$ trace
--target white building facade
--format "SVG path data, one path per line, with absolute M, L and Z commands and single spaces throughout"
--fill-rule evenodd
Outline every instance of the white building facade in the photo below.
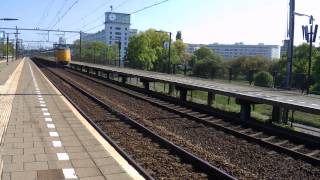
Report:
M 82 39 L 85 41 L 98 41 L 103 42 L 109 45 L 113 45 L 115 44 L 119 46 L 120 52 L 120 66 L 124 66 L 124 59 L 126 55 L 130 36 L 137 34 L 137 30 L 135 29 L 130 29 L 130 14 L 119 13 L 111 12 L 106 12 L 105 15 L 105 29 L 96 33 L 92 34 L 83 34 Z
M 202 46 L 205 46 L 211 49 L 222 57 L 227 60 L 230 59 L 234 59 L 243 56 L 261 56 L 271 60 L 274 59 L 279 59 L 280 57 L 280 46 L 276 45 L 266 45 L 261 43 L 257 45 L 247 45 L 242 43 L 228 44 L 223 44 L 213 43 L 215 44 L 204 45 L 200 45 L 194 44 L 190 46 L 189 52 L 191 53 L 196 50 Z

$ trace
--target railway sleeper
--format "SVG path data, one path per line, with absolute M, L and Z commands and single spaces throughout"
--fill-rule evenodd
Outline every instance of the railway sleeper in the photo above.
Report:
M 211 116 L 204 116 L 206 117 L 202 117 L 201 119 L 207 121 L 209 121 L 215 118 Z
M 290 150 L 295 151 L 305 147 L 304 145 L 300 145 L 296 146 L 292 148 L 290 148 Z
M 246 133 L 252 130 L 251 128 L 247 128 L 242 130 L 238 131 L 241 133 Z
M 289 140 L 285 140 L 281 141 L 273 144 L 280 146 L 285 144 L 289 142 Z
M 207 117 L 207 114 L 198 113 L 200 114 L 196 115 L 196 117 L 202 119 L 200 118 Z
M 263 138 L 261 139 L 264 141 L 268 141 L 272 140 L 276 138 L 276 136 L 269 136 L 271 137 Z
M 255 133 L 248 136 L 255 137 L 256 137 L 263 134 L 263 132 L 257 132 L 259 133 Z
M 260 138 L 262 139 L 258 138 L 263 141 L 271 140 L 275 138 L 275 136 L 271 136 L 267 138 Z M 243 113 L 246 115 L 250 115 L 250 110 L 247 108 L 246 110 L 245 108 Z M 249 102 L 243 102 L 243 100 L 240 104 L 245 107 L 249 105 L 248 104 L 252 103 L 251 102 L 247 103 Z M 186 111 L 190 111 L 192 109 L 185 108 L 181 108 L 179 105 L 180 109 L 179 107 L 180 110 L 183 109 Z M 246 118 L 242 118 L 242 120 L 248 119 Z M 317 154 L 320 152 L 315 152 L 313 153 Z M 247 130 L 250 131 L 250 128 Z M 184 113 L 183 111 L 182 113 Z M 269 143 L 268 141 L 267 143 Z
M 315 150 L 311 152 L 306 154 L 306 155 L 310 156 L 314 156 L 320 153 L 320 150 L 318 149 L 316 150 Z

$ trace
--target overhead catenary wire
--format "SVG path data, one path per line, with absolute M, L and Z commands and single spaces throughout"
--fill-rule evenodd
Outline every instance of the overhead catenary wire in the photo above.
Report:
M 125 0 L 123 1 L 116 6 L 115 6 L 113 10 L 115 10 L 121 7 L 129 1 L 130 0 Z
M 105 15 L 104 14 L 98 17 L 98 18 L 93 21 L 89 22 L 91 23 L 86 24 L 79 28 L 77 29 L 81 29 L 86 27 L 100 20 L 101 17 L 102 19 Z
M 102 24 L 100 24 L 90 28 L 83 31 L 80 32 L 82 33 L 86 33 L 92 30 L 105 25 L 104 23 Z M 66 39 L 70 39 L 74 37 L 78 36 L 78 34 L 74 34 L 74 35 L 67 37 L 66 38 Z
M 38 24 L 37 22 L 37 26 L 38 28 L 41 24 L 41 23 L 45 21 L 45 20 L 48 16 L 52 6 L 55 0 L 50 0 L 52 1 L 49 1 L 42 14 L 42 15 L 39 19 Z
M 135 14 L 143 11 L 156 6 L 164 3 L 170 1 L 168 0 L 165 0 L 158 2 L 151 5 L 149 5 L 138 10 L 134 11 L 128 15 L 130 15 Z M 101 24 L 98 25 L 83 31 L 81 32 L 85 33 L 97 28 L 101 26 L 105 25 L 105 23 Z M 72 35 L 74 36 L 71 36 L 65 39 L 69 39 L 74 37 L 77 35 Z
M 130 15 L 138 13 L 142 11 L 146 10 L 155 6 L 157 6 L 164 3 L 170 1 L 168 0 L 164 0 L 159 2 L 158 2 L 151 5 L 145 7 L 141 9 L 134 11 L 131 13 L 130 14 Z
M 62 21 L 60 20 L 64 20 L 62 19 L 69 13 L 67 12 L 71 12 L 69 11 L 80 1 L 78 0 L 74 1 L 74 2 L 65 12 L 58 20 L 50 29 L 52 29 L 60 22 Z
M 101 4 L 89 13 L 79 19 L 78 20 L 73 22 L 72 24 L 71 22 L 69 26 L 72 26 L 78 23 L 79 23 L 80 20 L 83 20 L 87 18 L 92 15 L 100 9 L 104 7 L 110 3 L 111 1 L 112 0 L 108 0 L 108 1 Z
M 63 9 L 66 5 L 68 1 L 69 0 L 64 0 L 64 1 L 58 9 L 58 10 L 55 15 L 52 19 L 48 25 L 47 29 L 48 27 L 48 30 L 50 26 L 51 27 L 53 23 L 54 23 L 57 18 L 59 18 L 59 16 L 61 13 Z

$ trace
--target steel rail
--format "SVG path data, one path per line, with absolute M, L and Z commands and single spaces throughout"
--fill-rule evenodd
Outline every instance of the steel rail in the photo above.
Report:
M 113 89 L 119 91 L 128 95 L 139 99 L 150 103 L 158 107 L 162 108 L 179 115 L 203 124 L 221 130 L 225 132 L 233 135 L 250 141 L 258 144 L 262 146 L 268 147 L 278 152 L 287 154 L 295 158 L 298 158 L 303 160 L 314 165 L 319 165 L 320 163 L 320 159 L 315 157 L 310 156 L 306 154 L 298 152 L 274 143 L 269 142 L 265 140 L 254 137 L 251 136 L 228 127 L 222 126 L 224 125 L 214 123 L 195 116 L 167 106 L 155 101 L 152 99 L 145 97 L 145 95 L 142 96 L 138 94 L 134 94 L 132 91 L 136 92 L 134 90 L 130 90 L 130 91 L 118 88 L 100 80 L 96 80 L 81 73 L 82 77 L 92 81 Z M 116 85 L 121 86 L 120 82 L 115 81 Z M 224 116 L 226 118 L 230 118 L 232 117 L 228 117 Z M 272 132 L 268 132 L 266 133 L 271 133 L 272 135 Z M 95 77 L 98 78 L 100 77 Z
M 196 168 L 206 173 L 211 177 L 213 178 L 224 179 L 237 179 L 216 167 L 212 165 L 208 162 L 187 151 L 168 140 L 158 135 L 141 124 L 120 112 L 114 109 L 110 106 L 100 100 L 96 97 L 87 92 L 83 89 L 76 85 L 75 81 L 73 83 L 67 80 L 61 76 L 49 69 L 46 69 L 66 83 L 68 84 L 80 92 L 87 97 L 91 99 L 96 103 L 105 108 L 105 109 L 119 118 L 124 121 L 136 128 L 137 130 L 141 131 L 159 143 L 163 146 L 171 150 L 170 152 L 171 152 L 183 158 L 182 160 L 191 164 Z
M 61 94 L 72 104 L 87 121 L 98 131 L 98 133 L 112 145 L 120 155 L 126 159 L 130 165 L 132 165 L 145 179 L 152 180 L 154 179 L 149 173 L 136 162 L 131 157 L 131 156 L 126 153 L 116 142 L 111 139 L 111 137 L 106 134 L 100 127 L 95 124 L 93 119 L 86 114 L 73 100 L 69 97 L 68 96 L 64 91 L 60 91 Z M 59 88 L 54 82 L 53 84 L 58 90 Z M 42 64 L 38 63 L 36 64 L 39 65 L 43 67 L 46 67 Z M 48 69 L 46 70 L 50 71 L 48 72 L 55 75 L 53 72 Z M 65 82 L 64 80 L 57 76 L 57 77 Z M 44 73 L 45 76 L 49 77 Z

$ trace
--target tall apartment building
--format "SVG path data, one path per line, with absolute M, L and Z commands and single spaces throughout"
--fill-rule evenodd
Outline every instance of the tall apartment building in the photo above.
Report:
M 120 65 L 123 66 L 124 62 L 124 58 L 126 54 L 130 36 L 137 34 L 137 30 L 135 29 L 130 29 L 130 14 L 119 13 L 111 12 L 106 12 L 105 15 L 105 29 L 96 33 L 90 34 L 83 34 L 83 37 L 82 35 L 84 41 L 98 41 L 103 42 L 109 45 L 113 45 L 115 44 L 119 45 L 120 49 Z
M 277 45 L 265 45 L 261 43 L 257 45 L 246 45 L 242 43 L 228 44 L 223 44 L 213 43 L 215 44 L 204 45 L 200 44 L 198 45 L 192 44 L 194 45 L 189 46 L 189 52 L 193 52 L 202 46 L 205 46 L 211 49 L 222 57 L 227 60 L 230 59 L 234 59 L 243 56 L 261 56 L 271 60 L 280 58 L 280 47 Z

